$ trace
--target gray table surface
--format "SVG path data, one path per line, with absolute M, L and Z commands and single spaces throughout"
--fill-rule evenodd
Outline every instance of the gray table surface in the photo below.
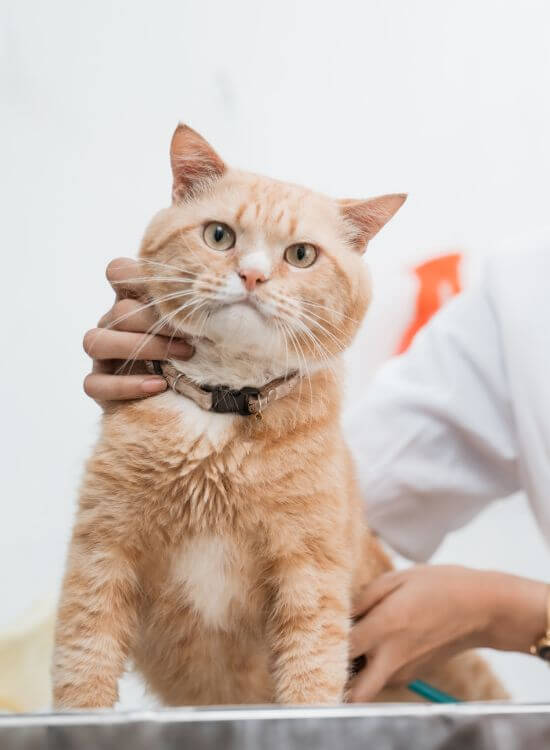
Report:
M 184 748 L 238 750 L 283 748 L 287 750 L 322 750 L 336 748 L 355 750 L 515 750 L 550 750 L 550 705 L 502 703 L 470 704 L 442 706 L 412 704 L 349 706 L 330 708 L 280 708 L 276 707 L 180 709 L 153 711 L 9 715 L 0 716 L 0 750 L 70 749 L 167 750 Z

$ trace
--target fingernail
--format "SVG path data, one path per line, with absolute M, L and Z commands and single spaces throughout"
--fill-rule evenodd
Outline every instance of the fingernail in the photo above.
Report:
M 149 378 L 144 379 L 141 384 L 141 388 L 144 393 L 157 393 L 165 390 L 167 386 L 167 381 L 163 378 L 154 376 Z

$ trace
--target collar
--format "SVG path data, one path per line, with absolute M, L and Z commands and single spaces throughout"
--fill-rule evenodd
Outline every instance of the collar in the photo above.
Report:
M 232 389 L 224 385 L 207 385 L 199 386 L 168 362 L 156 360 L 146 362 L 146 366 L 149 372 L 163 376 L 172 390 L 191 399 L 205 410 L 220 413 L 235 413 L 244 416 L 256 415 L 261 418 L 261 411 L 270 403 L 286 396 L 293 390 L 299 379 L 298 373 L 294 372 L 286 376 L 271 381 L 261 388 L 249 387 L 238 389 Z

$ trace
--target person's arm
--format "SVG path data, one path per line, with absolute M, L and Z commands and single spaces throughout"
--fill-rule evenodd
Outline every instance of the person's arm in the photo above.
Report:
M 348 436 L 356 461 L 369 524 L 397 550 L 413 560 L 427 560 L 447 533 L 463 525 L 493 500 L 507 496 L 520 488 L 517 441 L 503 354 L 498 310 L 494 304 L 486 278 L 479 285 L 450 302 L 417 336 L 409 351 L 385 365 L 369 387 L 363 402 L 348 421 Z M 419 566 L 382 576 L 366 588 L 356 601 L 356 614 L 361 617 L 352 630 L 351 656 L 367 654 L 367 667 L 353 681 L 352 700 L 371 700 L 385 684 L 402 684 L 420 677 L 427 666 L 473 646 L 525 652 L 546 631 L 546 584 L 502 573 L 472 570 L 455 566 Z
M 136 399 L 158 394 L 166 389 L 167 384 L 164 378 L 148 374 L 143 365 L 143 360 L 165 359 L 170 355 L 178 359 L 187 359 L 193 354 L 193 348 L 184 340 L 171 337 L 168 330 L 156 328 L 156 319 L 151 307 L 147 307 L 137 300 L 143 287 L 139 280 L 144 274 L 139 262 L 128 258 L 118 258 L 108 265 L 106 275 L 116 294 L 115 304 L 101 319 L 98 326 L 85 334 L 83 345 L 86 352 L 93 360 L 93 370 L 84 380 L 84 391 L 100 404 L 113 401 Z M 133 363 L 131 367 L 121 367 L 127 361 Z M 116 374 L 119 369 L 122 374 Z
M 353 452 L 370 526 L 394 548 L 410 559 L 421 561 L 428 559 L 447 533 L 465 524 L 492 500 L 508 496 L 520 488 L 517 445 L 505 368 L 502 355 L 498 314 L 493 305 L 487 284 L 483 282 L 451 301 L 417 335 L 410 349 L 383 366 L 366 390 L 364 400 L 347 415 L 346 436 Z
M 473 570 L 456 566 L 417 566 L 407 570 L 388 573 L 377 579 L 362 592 L 355 603 L 355 614 L 362 617 L 351 630 L 351 658 L 367 654 L 367 665 L 352 682 L 351 700 L 357 702 L 368 701 L 375 697 L 386 684 L 405 684 L 420 677 L 427 666 L 468 648 L 484 647 L 528 653 L 530 648 L 546 631 L 546 605 L 549 587 L 544 583 L 498 572 Z

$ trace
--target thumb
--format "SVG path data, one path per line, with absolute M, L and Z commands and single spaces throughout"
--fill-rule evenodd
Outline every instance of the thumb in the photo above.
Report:
M 390 678 L 392 673 L 387 656 L 385 651 L 378 651 L 373 656 L 369 656 L 366 667 L 352 680 L 350 692 L 350 698 L 351 702 L 368 702 L 374 699 L 384 687 Z

